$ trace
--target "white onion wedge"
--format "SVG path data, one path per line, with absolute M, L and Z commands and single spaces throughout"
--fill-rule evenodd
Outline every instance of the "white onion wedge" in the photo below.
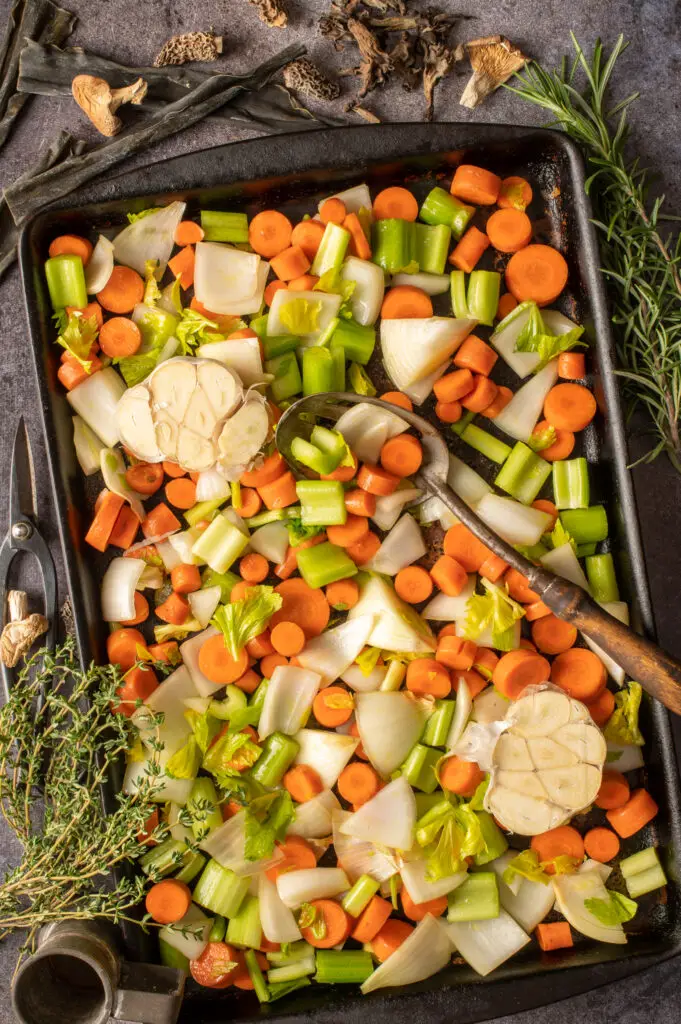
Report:
M 615 944 L 626 944 L 627 938 L 621 924 L 608 926 L 601 923 L 585 906 L 585 900 L 593 899 L 609 900 L 609 895 L 598 872 L 593 871 L 581 873 L 556 875 L 552 879 L 558 909 L 572 926 L 580 933 L 601 942 Z
M 222 685 L 211 682 L 200 670 L 198 661 L 200 650 L 204 643 L 213 636 L 217 635 L 218 631 L 215 627 L 209 627 L 180 644 L 180 653 L 200 696 L 207 697 L 212 696 Z
M 404 851 L 410 850 L 414 841 L 413 832 L 416 821 L 416 803 L 413 791 L 405 777 L 401 776 L 387 785 L 349 817 L 339 828 L 342 833 L 364 841 Z
M 449 454 L 449 471 L 447 477 L 447 481 L 456 494 L 471 507 L 477 506 L 486 494 L 492 493 L 492 487 L 477 472 L 456 456 Z
M 167 572 L 171 572 L 177 565 L 182 564 L 182 560 L 172 544 L 167 539 L 156 543 L 156 548 L 159 555 Z
M 262 555 L 276 565 L 284 561 L 289 545 L 289 536 L 285 525 L 279 521 L 265 525 L 257 529 L 250 535 L 249 542 L 251 550 Z
M 537 544 L 551 521 L 551 516 L 530 506 L 524 505 L 514 499 L 490 493 L 484 496 L 479 503 L 476 511 L 482 520 L 511 545 L 531 545 Z
M 280 897 L 275 884 L 263 874 L 259 876 L 258 885 L 259 910 L 262 929 L 266 939 L 270 942 L 279 943 L 288 943 L 297 941 L 302 937 L 292 912 L 283 902 Z
M 471 922 L 450 922 L 445 926 L 457 951 L 478 974 L 485 977 L 531 941 L 529 936 L 503 908 L 497 918 Z
M 100 467 L 105 486 L 112 492 L 123 498 L 130 506 L 135 515 L 142 521 L 146 518 L 146 511 L 141 501 L 142 495 L 130 487 L 126 478 L 126 468 L 122 454 L 119 449 L 103 448 L 100 454 Z
M 495 721 L 500 721 L 506 716 L 509 706 L 509 701 L 504 697 L 492 686 L 488 686 L 485 690 L 480 693 L 473 701 L 472 720 L 482 724 L 488 724 Z
M 204 588 L 187 595 L 187 597 L 193 616 L 203 629 L 207 627 L 220 601 L 222 591 L 220 585 Z
M 116 261 L 134 269 L 141 275 L 145 275 L 145 264 L 151 260 L 157 261 L 160 270 L 164 271 L 174 245 L 174 233 L 183 216 L 186 206 L 184 202 L 175 201 L 130 224 L 115 236 L 113 242 L 114 254 Z
M 518 441 L 528 441 L 541 415 L 546 396 L 557 380 L 557 359 L 553 359 L 517 391 L 511 401 L 494 420 L 495 426 Z
M 229 482 L 216 469 L 210 469 L 200 473 L 196 485 L 196 498 L 197 502 L 225 499 L 230 496 L 231 490 Z
M 416 521 L 409 513 L 405 513 L 383 540 L 376 553 L 363 567 L 365 571 L 371 571 L 394 577 L 400 570 L 415 562 L 426 554 L 427 550 L 421 530 Z
M 262 707 L 258 728 L 259 737 L 263 740 L 273 733 L 279 731 L 291 736 L 297 733 L 310 710 L 315 696 L 319 689 L 322 678 L 320 674 L 300 667 L 278 665 L 272 673 Z
M 300 665 L 319 674 L 322 678 L 321 687 L 325 687 L 334 681 L 351 666 L 366 644 L 374 626 L 375 618 L 371 615 L 363 615 L 346 621 L 340 625 L 310 640 L 298 657 Z
M 140 708 L 135 711 L 132 717 L 133 723 L 140 732 L 140 737 L 147 747 L 157 739 L 163 743 L 163 754 L 167 759 L 183 746 L 191 732 L 191 728 L 184 714 L 186 707 L 183 701 L 196 697 L 197 691 L 186 668 L 183 664 L 164 680 L 163 684 L 157 687 Z M 150 716 L 163 714 L 163 722 L 157 726 L 153 725 Z
M 467 871 L 463 871 L 432 881 L 427 880 L 427 860 L 422 856 L 416 857 L 410 858 L 402 862 L 400 868 L 401 877 L 408 894 L 414 903 L 422 903 L 444 896 L 453 891 L 467 879 L 468 875 Z
M 465 679 L 461 677 L 458 683 L 458 688 L 456 696 L 455 711 L 445 744 L 447 750 L 452 751 L 459 742 L 468 723 L 473 705 L 469 687 Z
M 372 202 L 369 188 L 367 184 L 362 183 L 320 200 L 318 207 L 319 210 L 327 198 L 337 198 L 342 201 L 346 209 L 347 213 L 358 213 L 363 209 L 370 214 L 372 209 Z
M 342 826 L 352 816 L 351 812 L 338 809 L 332 815 L 333 844 L 339 865 L 346 873 L 352 884 L 365 873 L 379 882 L 384 882 L 398 872 L 398 864 L 394 858 L 370 842 L 354 838 L 343 833 Z
M 245 307 L 253 300 L 259 289 L 259 273 L 262 260 L 258 254 L 241 250 L 222 243 L 210 242 L 200 242 L 196 244 L 194 282 L 196 297 L 204 306 L 213 312 L 222 314 L 231 312 L 234 306 Z
M 555 895 L 550 883 L 545 884 L 517 876 L 513 878 L 514 885 L 512 889 L 503 881 L 503 873 L 509 863 L 518 853 L 514 850 L 510 850 L 488 866 L 497 874 L 500 904 L 527 933 L 531 933 L 550 911 L 555 903 Z
M 367 994 L 381 988 L 393 986 L 403 986 L 427 979 L 442 969 L 448 962 L 452 954 L 452 945 L 446 926 L 438 919 L 429 914 L 419 922 L 414 930 L 389 958 L 378 967 L 361 986 L 362 993 Z
M 272 857 L 255 860 L 248 860 L 245 855 L 246 829 L 246 811 L 242 810 L 213 830 L 198 843 L 200 848 L 224 867 L 228 868 L 241 877 L 257 876 L 283 857 L 277 849 Z
M 80 416 L 75 415 L 72 417 L 73 441 L 77 459 L 84 476 L 90 476 L 100 471 L 101 452 L 105 447 L 101 441 Z
M 434 383 L 442 377 L 447 371 L 450 365 L 450 361 L 445 361 L 429 374 L 418 381 L 410 385 L 402 387 L 400 390 L 411 399 L 412 403 L 416 406 L 422 405 L 430 395 L 433 389 Z
M 631 745 L 618 745 L 609 742 L 607 745 L 607 766 L 624 773 L 644 767 L 644 760 L 641 746 Z
M 168 758 L 164 754 L 150 753 L 149 757 L 141 761 L 130 761 L 127 765 L 122 788 L 122 792 L 127 795 L 135 795 L 143 784 L 150 784 L 153 789 L 150 799 L 155 803 L 173 802 L 183 807 L 189 798 L 195 779 L 179 779 L 168 776 L 162 769 Z M 155 773 L 156 765 L 161 768 L 160 774 Z M 152 769 L 154 774 L 150 776 Z
M 376 510 L 371 518 L 378 528 L 385 531 L 390 530 L 396 523 L 404 506 L 418 499 L 422 493 L 419 488 L 411 487 L 398 488 L 392 495 L 376 497 Z
M 384 441 L 400 434 L 409 429 L 409 424 L 390 408 L 380 409 L 366 403 L 357 403 L 345 411 L 335 424 L 335 429 L 340 432 L 351 449 L 357 453 L 359 447 L 362 453 L 358 458 L 377 463 L 380 449 Z M 376 433 L 381 427 L 381 436 L 385 432 L 382 441 L 377 433 L 373 441 L 367 441 L 367 434 L 373 429 Z
M 325 789 L 310 800 L 302 804 L 297 805 L 295 819 L 288 827 L 287 834 L 293 834 L 312 839 L 319 839 L 331 835 L 333 814 L 341 809 L 341 805 L 334 793 L 329 789 Z
M 91 375 L 67 393 L 66 399 L 75 411 L 104 443 L 107 447 L 112 448 L 118 443 L 119 438 L 116 423 L 116 406 L 126 390 L 125 382 L 112 367 L 106 367 Z
M 291 909 L 295 909 L 313 900 L 335 896 L 351 887 L 345 871 L 339 868 L 312 868 L 289 871 L 279 875 L 276 884 L 279 896 L 285 905 Z
M 534 352 L 519 352 L 515 350 L 518 337 L 527 323 L 534 304 L 533 302 L 523 302 L 517 306 L 498 324 L 490 338 L 490 343 L 509 366 L 519 377 L 524 378 L 534 371 L 541 361 L 539 354 Z
M 189 960 L 198 959 L 208 944 L 208 939 L 213 923 L 213 918 L 209 918 L 196 904 L 191 903 L 189 909 L 181 919 L 174 924 L 164 926 L 159 932 L 159 938 Z
M 281 314 L 282 308 L 293 301 L 304 300 L 313 307 L 319 307 L 316 330 L 301 336 L 301 344 L 311 343 L 325 331 L 333 319 L 337 316 L 341 303 L 341 296 L 319 291 L 289 291 L 285 289 L 281 289 L 275 293 L 268 315 L 268 335 L 272 337 L 291 334 L 290 329 L 283 320 Z
M 470 574 L 466 584 L 460 594 L 455 596 L 438 593 L 431 599 L 423 610 L 422 614 L 424 618 L 436 621 L 452 622 L 465 619 L 466 614 L 466 608 L 468 600 L 475 593 L 476 578 L 475 574 Z
M 386 777 L 399 767 L 421 734 L 427 715 L 424 708 L 403 691 L 378 691 L 371 693 L 357 693 L 356 698 L 356 719 L 360 736 L 366 755 L 379 773 Z
M 366 326 L 374 324 L 379 315 L 384 295 L 385 285 L 385 277 L 382 269 L 371 261 L 349 256 L 341 268 L 341 280 L 355 282 L 355 288 L 349 300 L 353 316 L 357 323 Z
M 360 693 L 378 691 L 387 673 L 387 668 L 383 666 L 377 666 L 367 675 L 363 673 L 359 665 L 353 664 L 346 671 L 341 674 L 341 679 L 354 691 Z
M 597 655 L 604 665 L 608 673 L 618 686 L 623 686 L 625 678 L 625 672 L 622 667 L 585 634 L 581 633 L 583 638 L 589 648 Z M 629 625 L 629 609 L 626 602 L 617 601 L 600 604 L 604 609 L 625 625 Z
M 316 771 L 325 787 L 331 789 L 336 783 L 341 772 L 350 760 L 359 742 L 356 737 L 340 734 L 333 731 L 305 728 L 295 733 L 294 738 L 299 745 L 299 750 L 295 759 L 295 763 L 308 765 Z
M 133 558 L 115 557 L 109 564 L 102 579 L 101 588 L 101 600 L 102 616 L 105 622 L 124 622 L 135 617 L 135 605 L 134 601 L 137 584 L 145 567 L 145 562 L 141 559 Z
M 422 380 L 439 368 L 445 360 L 449 359 L 476 324 L 475 320 L 444 317 L 430 317 L 426 318 L 381 320 L 380 331 L 382 355 L 386 371 L 397 387 L 401 390 Z
M 570 543 L 565 543 L 543 555 L 540 560 L 543 566 L 559 576 L 583 588 L 586 592 L 590 593 L 589 584 L 579 561 Z
M 432 633 L 427 625 L 414 609 L 399 598 L 391 585 L 378 576 L 371 576 L 360 588 L 360 600 L 350 611 L 348 617 L 350 621 L 365 615 L 375 616 L 374 626 L 367 640 L 368 645 L 394 652 L 427 653 L 436 649 L 436 643 Z
M 108 282 L 114 267 L 114 247 L 112 242 L 100 233 L 85 270 L 85 281 L 88 295 L 96 294 L 102 290 Z
M 213 360 L 221 363 L 236 373 L 247 388 L 253 385 L 262 383 L 265 378 L 260 350 L 259 340 L 255 338 L 241 338 L 234 340 L 224 340 L 200 345 L 196 350 L 196 354 L 199 358 Z

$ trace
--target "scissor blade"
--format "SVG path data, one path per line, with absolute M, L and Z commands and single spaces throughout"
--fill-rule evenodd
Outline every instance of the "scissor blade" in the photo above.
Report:
M 22 415 L 17 426 L 14 443 L 12 461 L 12 475 L 10 501 L 10 516 L 12 524 L 23 516 L 35 516 L 36 509 L 35 494 L 35 483 L 33 462 L 29 439 L 24 420 Z

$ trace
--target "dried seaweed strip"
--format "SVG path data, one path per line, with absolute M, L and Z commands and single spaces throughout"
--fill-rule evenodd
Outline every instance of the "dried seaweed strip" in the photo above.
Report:
M 200 121 L 225 105 L 231 103 L 246 91 L 261 88 L 282 68 L 305 53 L 305 46 L 294 45 L 274 56 L 246 76 L 229 76 L 215 75 L 198 85 L 182 98 L 168 105 L 139 126 L 135 126 L 120 135 L 80 156 L 67 159 L 57 168 L 49 169 L 36 176 L 29 182 L 15 183 L 5 190 L 5 197 L 16 223 L 21 224 L 39 209 L 56 201 L 93 178 L 105 173 L 123 160 Z
M 10 13 L 8 25 L 0 51 L 0 149 L 5 144 L 16 119 L 29 98 L 17 91 L 20 54 L 26 39 L 32 39 L 44 43 L 61 43 L 71 34 L 77 18 L 71 13 L 57 6 L 49 0 L 16 0 Z
M 32 167 L 14 183 L 30 180 L 42 172 L 63 162 L 66 158 L 82 153 L 86 145 L 82 140 L 77 140 L 67 132 L 62 130 L 52 142 L 49 147 L 43 148 L 36 156 L 31 158 Z M 18 230 L 4 198 L 0 198 L 0 281 L 16 258 L 16 247 L 18 235 Z
M 150 67 L 128 67 L 78 48 L 61 49 L 55 46 L 45 47 L 29 42 L 22 52 L 18 87 L 22 92 L 45 95 L 71 95 L 71 81 L 75 72 L 104 77 L 113 88 L 121 88 L 141 76 L 149 86 L 143 105 L 128 113 L 136 119 L 146 118 L 166 105 L 184 97 L 192 89 L 216 75 L 214 71 L 184 66 Z M 320 123 L 333 126 L 347 124 L 342 118 L 312 113 L 279 84 L 268 83 L 261 89 L 245 93 L 237 98 L 230 107 L 215 111 L 210 117 L 248 122 L 270 132 L 313 129 Z

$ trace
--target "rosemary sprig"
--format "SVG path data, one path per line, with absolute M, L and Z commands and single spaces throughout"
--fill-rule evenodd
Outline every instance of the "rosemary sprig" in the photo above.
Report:
M 617 61 L 628 45 L 621 35 L 608 55 L 598 39 L 589 60 L 573 34 L 571 36 L 576 55 L 571 65 L 564 57 L 560 69 L 550 73 L 536 63 L 530 64 L 516 87 L 505 86 L 523 98 L 551 112 L 557 125 L 581 146 L 592 172 L 585 186 L 594 206 L 594 223 L 602 238 L 602 269 L 608 280 L 620 369 L 631 408 L 642 406 L 652 419 L 657 440 L 641 461 L 651 461 L 664 451 L 681 474 L 681 436 L 679 424 L 681 409 L 681 238 L 677 232 L 665 233 L 662 222 L 680 219 L 662 214 L 664 196 L 649 201 L 646 171 L 624 154 L 628 137 L 627 108 L 638 96 L 637 92 L 608 107 L 606 95 Z
M 17 929 L 27 933 L 24 951 L 28 950 L 40 926 L 65 917 L 85 919 L 103 918 L 120 923 L 144 896 L 145 878 L 139 873 L 121 874 L 117 881 L 110 878 L 111 870 L 138 858 L 147 848 L 137 840 L 155 806 L 152 800 L 160 767 L 154 757 L 135 795 L 119 795 L 116 811 L 106 816 L 101 801 L 100 787 L 130 745 L 130 720 L 110 711 L 121 678 L 115 666 L 80 668 L 72 637 L 53 654 L 43 648 L 27 661 L 13 685 L 8 703 L 0 710 L 0 811 L 24 848 L 20 864 L 8 871 L 0 885 L 0 938 Z M 156 840 L 167 832 L 164 825 L 151 833 Z

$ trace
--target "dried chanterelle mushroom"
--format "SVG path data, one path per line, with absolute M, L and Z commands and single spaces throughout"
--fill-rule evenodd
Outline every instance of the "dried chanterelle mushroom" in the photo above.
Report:
M 20 659 L 26 654 L 37 638 L 44 634 L 49 627 L 48 621 L 43 615 L 35 613 L 29 615 L 28 608 L 28 600 L 25 592 L 12 590 L 7 595 L 9 618 L 0 635 L 0 657 L 5 665 L 10 668 L 15 667 Z
M 77 75 L 72 82 L 72 93 L 75 100 L 100 133 L 108 137 L 114 136 L 122 129 L 122 121 L 116 116 L 116 112 L 121 105 L 128 103 L 136 105 L 141 103 L 147 93 L 147 84 L 141 77 L 130 85 L 119 89 L 112 89 L 104 79 L 89 75 Z
M 523 67 L 528 59 L 519 48 L 504 37 L 497 35 L 477 39 L 465 44 L 474 73 L 468 82 L 460 100 L 461 105 L 472 108 L 480 104 L 497 88 Z
M 181 34 L 174 36 L 164 44 L 154 61 L 154 66 L 181 65 L 192 61 L 207 62 L 214 61 L 223 51 L 223 36 L 217 36 L 212 32 L 195 31 Z

